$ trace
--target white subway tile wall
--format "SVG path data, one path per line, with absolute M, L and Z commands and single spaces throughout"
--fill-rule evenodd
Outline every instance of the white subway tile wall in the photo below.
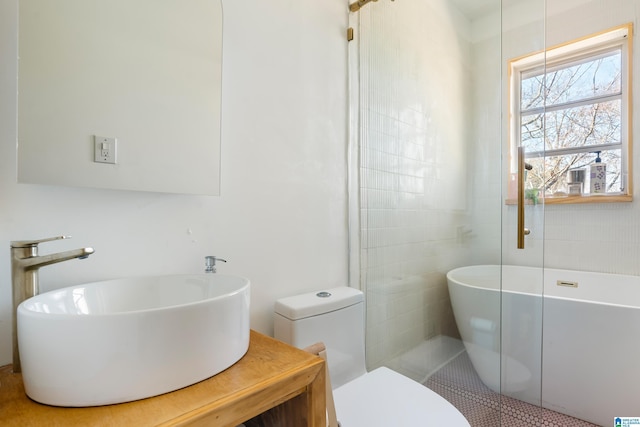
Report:
M 361 285 L 367 294 L 367 356 L 369 368 L 379 367 L 436 335 L 457 335 L 448 293 L 445 274 L 449 269 L 469 262 L 471 234 L 469 209 L 467 140 L 470 134 L 471 106 L 471 46 L 466 32 L 471 26 L 457 9 L 449 6 L 447 1 L 428 2 L 380 2 L 360 10 L 360 95 L 361 117 L 360 148 L 361 240 Z

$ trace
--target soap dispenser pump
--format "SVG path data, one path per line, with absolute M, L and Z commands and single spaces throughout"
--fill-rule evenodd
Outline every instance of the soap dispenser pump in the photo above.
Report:
M 606 193 L 606 164 L 602 163 L 600 156 L 601 151 L 593 151 L 597 156 L 594 163 L 590 167 L 590 192 L 593 194 L 599 194 Z

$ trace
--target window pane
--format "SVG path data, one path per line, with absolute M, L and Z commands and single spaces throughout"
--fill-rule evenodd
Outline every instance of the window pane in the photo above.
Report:
M 547 91 L 545 106 L 577 101 L 591 97 L 618 94 L 621 90 L 621 54 L 619 50 L 607 56 L 563 68 L 547 73 L 546 85 Z
M 521 86 L 521 110 L 526 111 L 531 109 L 578 101 L 598 96 L 612 95 L 621 93 L 621 51 L 617 50 L 603 56 L 584 62 L 569 64 L 562 68 L 557 68 L 547 72 L 545 83 L 544 73 L 528 76 L 522 79 Z M 546 85 L 546 90 L 542 90 Z
M 552 156 L 526 159 L 533 167 L 532 171 L 528 171 L 525 184 L 526 189 L 534 188 L 541 189 L 546 196 L 550 196 L 557 192 L 567 192 L 567 172 L 571 169 L 586 168 L 584 187 L 583 193 L 587 194 L 590 193 L 590 176 L 589 178 L 590 165 L 595 162 L 596 155 L 591 153 L 581 153 L 577 154 L 560 156 Z M 600 154 L 602 162 L 606 164 L 607 172 L 607 177 L 606 184 L 607 192 L 619 192 L 623 191 L 621 179 L 621 150 L 607 150 Z
M 536 108 L 543 107 L 544 103 L 543 83 L 544 75 L 542 74 L 532 76 L 521 80 L 521 104 L 520 109 L 524 111 Z
M 548 112 L 545 114 L 546 126 L 546 150 L 586 146 L 598 144 L 616 144 L 621 142 L 621 99 L 611 101 Z
M 544 150 L 544 131 L 543 114 L 536 114 L 522 117 L 521 124 L 521 145 L 526 148 L 526 152 L 539 151 Z

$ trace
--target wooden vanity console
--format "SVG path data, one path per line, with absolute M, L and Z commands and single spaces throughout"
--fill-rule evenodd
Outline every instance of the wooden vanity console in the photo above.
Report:
M 277 407 L 282 409 L 276 412 L 283 417 L 277 424 L 295 426 L 326 427 L 325 367 L 323 359 L 251 330 L 249 350 L 246 355 L 230 368 L 215 376 L 193 385 L 173 392 L 150 398 L 121 404 L 86 408 L 62 408 L 43 405 L 30 400 L 25 394 L 21 374 L 12 374 L 11 364 L 0 368 L 0 425 L 5 426 L 158 426 L 197 426 L 220 427 L 235 426 Z

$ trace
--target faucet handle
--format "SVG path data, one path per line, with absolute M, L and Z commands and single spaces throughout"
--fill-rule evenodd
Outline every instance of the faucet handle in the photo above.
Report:
M 58 236 L 47 238 L 36 240 L 15 241 L 11 241 L 10 244 L 11 248 L 27 248 L 36 246 L 40 243 L 48 242 L 57 240 L 68 239 L 72 237 L 63 235 L 62 236 Z
M 226 263 L 227 261 L 224 259 L 220 258 L 216 256 L 205 256 L 205 273 L 215 273 L 216 271 L 216 261 L 221 261 Z

